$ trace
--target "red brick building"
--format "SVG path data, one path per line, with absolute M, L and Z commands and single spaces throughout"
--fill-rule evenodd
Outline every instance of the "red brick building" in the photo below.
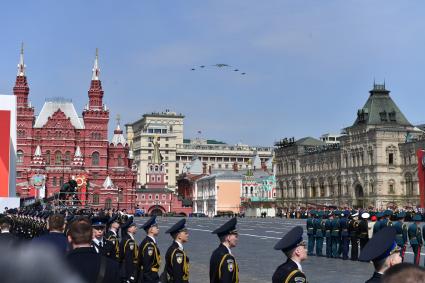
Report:
M 148 168 L 146 176 L 147 181 L 144 187 L 137 190 L 137 200 L 136 202 L 140 209 L 143 209 L 146 214 L 153 215 L 160 215 L 171 212 L 188 216 L 192 211 L 191 203 L 184 204 L 181 198 L 166 186 L 168 185 L 165 179 L 166 173 L 166 167 L 159 150 L 159 144 L 157 140 L 155 140 L 153 153 L 151 160 L 148 164 Z
M 79 191 L 86 192 L 87 201 L 95 207 L 117 207 L 130 209 L 134 208 L 136 179 L 135 172 L 132 168 L 132 158 L 129 146 L 118 123 L 112 139 L 108 142 L 108 133 L 109 111 L 102 101 L 104 93 L 99 76 L 98 56 L 96 50 L 96 56 L 94 64 L 92 78 L 88 92 L 88 103 L 79 117 L 71 101 L 61 98 L 47 99 L 38 115 L 35 115 L 35 110 L 29 102 L 29 87 L 25 71 L 23 50 L 21 50 L 20 59 L 16 81 L 13 91 L 17 99 L 17 194 L 22 198 L 31 197 L 35 195 L 50 196 L 59 191 L 63 183 L 71 179 L 77 180 Z

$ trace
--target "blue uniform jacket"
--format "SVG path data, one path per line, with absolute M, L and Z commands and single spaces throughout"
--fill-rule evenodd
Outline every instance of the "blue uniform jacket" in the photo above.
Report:
M 395 239 L 398 246 L 404 246 L 407 242 L 408 234 L 407 236 L 408 229 L 407 224 L 400 221 L 396 221 L 393 226 L 395 228 L 396 232 L 396 239 Z
M 420 227 L 415 224 L 417 223 L 411 223 L 408 228 L 408 232 L 409 240 L 411 245 L 421 245 L 423 244 L 422 233 Z

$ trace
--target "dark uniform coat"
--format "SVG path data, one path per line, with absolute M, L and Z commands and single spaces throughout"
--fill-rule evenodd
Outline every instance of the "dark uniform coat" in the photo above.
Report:
M 185 283 L 189 282 L 189 259 L 184 251 L 180 249 L 178 244 L 174 241 L 172 245 L 168 249 L 166 253 L 166 259 L 165 270 L 168 280 L 168 281 L 176 283 Z
M 382 274 L 375 272 L 374 272 L 373 276 L 364 283 L 379 283 L 381 282 Z
M 120 244 L 120 257 L 122 262 L 121 267 L 121 278 L 128 281 L 133 282 L 137 282 L 138 268 L 138 248 L 137 244 L 128 234 L 124 234 Z
M 231 253 L 230 255 L 228 248 L 221 243 L 218 248 L 213 252 L 210 261 L 210 272 L 209 270 L 210 283 L 239 283 L 239 268 L 235 259 Z
M 157 245 L 153 240 L 153 239 L 147 236 L 141 243 L 139 247 L 138 257 L 139 271 L 139 282 L 148 283 L 155 283 L 159 282 L 159 277 L 158 273 L 160 266 L 161 261 L 160 252 Z
M 95 241 L 92 241 L 92 245 L 98 253 L 99 253 L 109 258 L 114 259 L 116 258 L 115 250 L 115 246 L 109 241 L 104 238 L 104 236 L 98 245 Z
M 273 283 L 303 283 L 307 282 L 307 280 L 305 274 L 300 270 L 299 270 L 297 265 L 293 260 L 289 259 L 286 262 L 279 266 L 273 275 L 272 280 Z
M 104 276 L 101 282 L 106 283 L 120 283 L 119 268 L 118 263 L 97 253 L 92 247 L 85 247 L 83 248 L 78 248 L 69 252 L 66 258 L 69 265 L 74 272 L 78 274 L 87 282 L 97 282 L 99 272 L 100 272 L 102 257 L 105 265 L 104 270 Z
M 118 261 L 120 261 L 120 255 L 119 242 L 118 235 L 112 231 L 110 230 L 106 233 L 105 237 L 107 241 L 111 242 L 114 247 L 115 259 Z
M 69 249 L 69 245 L 67 239 L 67 238 L 64 233 L 54 232 L 49 232 L 48 234 L 42 235 L 39 237 L 34 238 L 31 243 L 37 245 L 41 244 L 43 245 L 47 245 L 53 247 L 59 254 L 63 255 L 67 254 L 66 253 Z

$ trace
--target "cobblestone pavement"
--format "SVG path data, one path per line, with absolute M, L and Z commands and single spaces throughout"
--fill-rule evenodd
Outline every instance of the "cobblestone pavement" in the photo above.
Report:
M 259 218 L 244 218 L 238 220 L 238 229 L 240 234 L 239 245 L 232 251 L 238 262 L 240 269 L 240 283 L 271 282 L 271 278 L 277 266 L 287 260 L 281 251 L 276 251 L 272 248 L 282 236 L 293 227 L 297 225 L 305 225 L 305 220 L 300 220 L 273 218 L 263 219 Z M 218 237 L 210 232 L 223 224 L 228 218 L 188 218 L 187 226 L 191 237 L 185 247 L 190 259 L 190 283 L 197 283 L 209 282 L 208 278 L 210 254 L 219 244 Z M 371 264 L 346 260 L 311 256 L 302 265 L 309 282 L 314 283 L 344 282 L 355 283 L 365 282 L 373 273 L 373 268 Z M 171 237 L 164 232 L 181 218 L 163 218 L 159 217 L 158 221 L 161 232 L 158 241 L 162 256 L 171 243 Z M 406 260 L 412 263 L 413 259 L 410 249 L 408 249 Z M 138 238 L 140 242 L 145 235 L 144 231 L 138 231 Z M 147 220 L 147 218 L 136 218 L 136 223 L 140 224 Z

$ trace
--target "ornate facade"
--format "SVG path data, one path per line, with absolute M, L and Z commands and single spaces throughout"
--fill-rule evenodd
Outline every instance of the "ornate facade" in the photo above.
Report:
M 418 163 L 415 154 L 415 138 L 422 134 L 421 130 L 411 125 L 391 98 L 384 85 L 375 84 L 366 103 L 362 109 L 358 110 L 357 118 L 353 125 L 344 129 L 339 144 L 327 144 L 322 141 L 309 137 L 298 140 L 286 139 L 277 143 L 276 156 L 278 193 L 282 207 L 307 207 L 324 205 L 328 206 L 369 207 L 373 206 L 379 208 L 408 206 L 413 207 L 419 204 L 419 190 L 417 172 Z
M 63 183 L 71 179 L 77 179 L 78 185 L 86 191 L 88 200 L 94 207 L 116 207 L 132 209 L 135 199 L 135 171 L 131 169 L 132 165 L 132 159 L 128 144 L 118 123 L 112 139 L 108 142 L 108 133 L 109 111 L 102 101 L 104 93 L 99 76 L 100 72 L 97 51 L 94 64 L 92 78 L 88 94 L 89 101 L 79 118 L 71 100 L 61 98 L 47 99 L 38 115 L 35 115 L 35 111 L 29 101 L 29 87 L 25 71 L 23 50 L 21 50 L 20 60 L 15 84 L 13 91 L 17 99 L 17 194 L 22 198 L 32 197 L 39 194 L 39 190 L 43 191 L 43 196 L 50 197 L 59 191 Z

